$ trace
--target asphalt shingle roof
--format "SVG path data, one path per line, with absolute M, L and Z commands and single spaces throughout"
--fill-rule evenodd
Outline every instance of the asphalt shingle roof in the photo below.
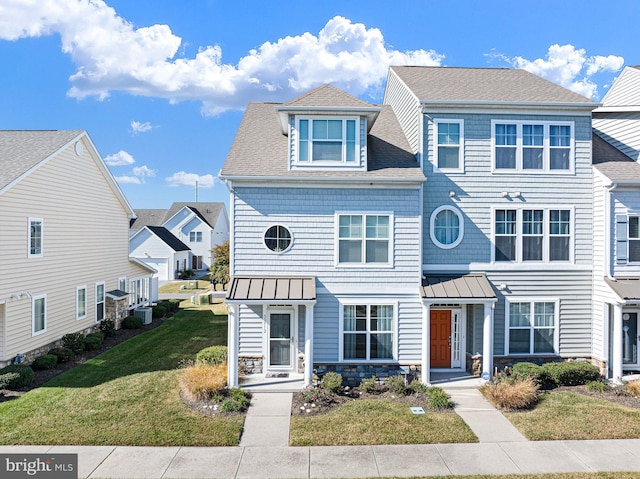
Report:
M 151 231 L 170 247 L 175 251 L 187 251 L 191 249 L 165 228 L 160 226 L 148 226 L 147 228 Z
M 137 217 L 130 227 L 131 231 L 136 231 L 145 226 L 161 226 L 181 209 L 187 207 L 213 229 L 216 225 L 218 218 L 223 208 L 223 203 L 215 202 L 174 202 L 169 209 L 138 209 L 134 210 Z
M 608 178 L 615 181 L 640 181 L 640 164 L 633 160 L 595 133 L 592 136 L 592 162 L 594 167 Z
M 83 133 L 83 130 L 0 130 L 0 189 L 5 187 L 78 136 Z
M 341 108 L 370 108 L 372 105 L 349 94 L 329 84 L 324 84 L 288 102 L 282 104 L 282 106 L 291 107 L 308 107 L 329 106 Z
M 494 103 L 515 102 L 548 103 L 592 103 L 595 108 L 596 103 L 585 97 L 521 69 L 491 68 L 470 68 L 407 66 L 393 66 L 391 68 L 420 101 L 482 102 Z

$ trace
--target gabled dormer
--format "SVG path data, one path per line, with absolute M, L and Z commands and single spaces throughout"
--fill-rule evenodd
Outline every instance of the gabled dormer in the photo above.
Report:
M 279 116 L 282 133 L 288 136 L 288 169 L 357 170 L 367 171 L 367 135 L 377 118 L 382 108 L 370 104 L 348 94 L 330 85 L 325 84 L 289 102 L 276 107 Z

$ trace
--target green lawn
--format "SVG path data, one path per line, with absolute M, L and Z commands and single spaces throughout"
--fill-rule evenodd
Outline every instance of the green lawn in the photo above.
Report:
M 158 288 L 158 292 L 162 294 L 173 294 L 177 293 L 192 294 L 205 292 L 213 289 L 213 286 L 209 280 L 185 280 L 183 281 L 174 281 L 164 284 Z M 219 290 L 223 287 L 221 285 L 217 285 Z
M 477 438 L 457 414 L 450 412 L 434 412 L 428 411 L 423 415 L 413 415 L 408 406 L 393 401 L 361 399 L 345 404 L 338 409 L 326 414 L 309 417 L 292 417 L 290 429 L 290 445 L 299 446 L 403 444 L 458 443 L 477 442 Z
M 607 401 L 568 392 L 546 392 L 541 395 L 538 405 L 532 411 L 507 413 L 504 415 L 530 440 L 572 440 L 640 438 L 640 410 L 621 406 Z
M 55 378 L 44 386 L 29 392 L 17 399 L 0 403 L 0 444 L 136 445 L 159 446 L 179 445 L 206 446 L 237 445 L 244 422 L 244 416 L 221 418 L 204 416 L 187 409 L 180 400 L 176 369 L 182 361 L 192 359 L 200 349 L 215 344 L 226 344 L 227 315 L 215 315 L 209 306 L 191 307 L 172 317 L 156 329 L 143 333 L 120 345 Z

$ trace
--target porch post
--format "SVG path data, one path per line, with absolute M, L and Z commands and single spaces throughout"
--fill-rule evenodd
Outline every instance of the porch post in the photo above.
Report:
M 314 304 L 305 304 L 305 337 L 304 360 L 304 386 L 309 386 L 311 383 L 313 372 L 313 320 Z
M 493 362 L 493 312 L 492 303 L 484 303 L 483 341 L 482 362 L 482 378 L 485 380 L 490 380 L 492 376 Z
M 228 388 L 238 387 L 238 350 L 239 346 L 238 319 L 238 307 L 234 304 L 227 304 L 228 316 L 228 339 L 227 343 L 228 351 Z
M 622 304 L 614 304 L 613 324 L 612 335 L 612 378 L 615 383 L 620 383 L 623 373 L 623 319 Z
M 426 385 L 430 385 L 430 307 L 430 303 L 423 303 L 422 328 L 422 337 L 421 354 L 422 358 L 421 382 Z

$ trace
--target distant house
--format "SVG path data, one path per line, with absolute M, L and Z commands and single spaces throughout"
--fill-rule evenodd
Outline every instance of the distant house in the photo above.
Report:
M 143 209 L 135 210 L 137 217 L 130 227 L 130 254 L 158 271 L 157 276 L 158 280 L 170 280 L 178 278 L 181 273 L 189 269 L 196 271 L 207 270 L 211 267 L 211 249 L 229 240 L 229 221 L 224 203 L 192 202 L 173 203 L 169 210 L 153 209 Z
M 120 319 L 133 308 L 147 304 L 152 295 L 151 280 L 154 271 L 128 255 L 128 227 L 135 214 L 98 153 L 87 133 L 81 130 L 67 131 L 0 131 L 0 260 L 3 266 L 0 275 L 0 364 L 6 363 L 19 354 L 25 354 L 28 359 L 45 352 L 59 341 L 65 333 L 92 331 L 103 318 Z

